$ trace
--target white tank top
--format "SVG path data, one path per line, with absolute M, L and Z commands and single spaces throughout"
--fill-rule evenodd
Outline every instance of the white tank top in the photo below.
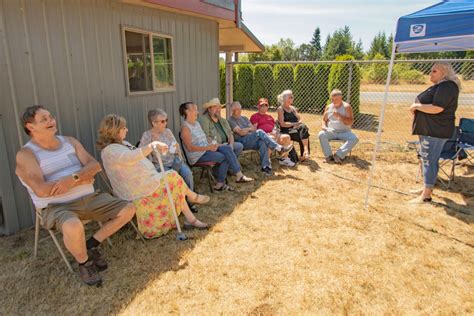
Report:
M 336 112 L 344 116 L 346 116 L 346 108 L 345 108 L 348 104 L 344 101 L 343 104 L 337 108 L 335 107 L 333 103 L 331 103 L 328 107 L 328 122 L 327 124 L 328 128 L 337 132 L 349 131 L 351 130 L 351 126 L 345 124 L 341 121 L 335 118 L 333 114 Z
M 62 136 L 57 136 L 61 143 L 60 147 L 56 150 L 50 150 L 44 149 L 35 144 L 30 141 L 26 144 L 24 146 L 32 151 L 39 163 L 45 182 L 55 181 L 65 176 L 69 176 L 82 169 L 82 165 L 78 158 L 74 147 Z M 61 195 L 46 197 L 38 197 L 30 187 L 20 179 L 22 183 L 27 189 L 36 208 L 44 208 L 51 204 L 58 204 L 72 201 L 94 192 L 94 188 L 92 184 L 86 184 L 75 186 L 67 192 Z
M 208 146 L 208 143 L 206 135 L 202 129 L 200 123 L 196 121 L 193 125 L 184 120 L 183 124 L 190 130 L 191 136 L 191 141 L 194 146 L 199 146 L 201 147 Z M 194 165 L 201 157 L 206 151 L 196 151 L 192 152 L 188 151 L 185 145 L 183 144 L 184 149 L 190 165 Z

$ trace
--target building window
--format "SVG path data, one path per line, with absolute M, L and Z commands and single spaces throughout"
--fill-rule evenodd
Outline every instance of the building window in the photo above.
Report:
M 130 94 L 148 92 L 157 92 L 174 91 L 174 76 L 173 65 L 172 38 L 167 36 L 124 28 L 124 36 L 126 64 L 126 69 L 128 89 Z

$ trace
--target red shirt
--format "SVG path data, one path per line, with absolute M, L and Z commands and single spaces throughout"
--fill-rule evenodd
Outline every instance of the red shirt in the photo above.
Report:
M 267 133 L 273 132 L 272 131 L 275 125 L 275 121 L 271 115 L 267 114 L 261 114 L 257 112 L 250 117 L 250 121 L 253 125 L 257 124 L 257 129 L 261 129 Z

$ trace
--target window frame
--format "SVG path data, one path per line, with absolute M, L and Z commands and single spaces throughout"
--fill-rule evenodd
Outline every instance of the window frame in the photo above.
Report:
M 172 35 L 168 34 L 161 33 L 154 31 L 134 27 L 125 25 L 122 25 L 121 27 L 123 59 L 123 65 L 127 96 L 137 96 L 154 94 L 170 92 L 175 92 L 176 88 L 175 55 L 175 50 L 174 39 Z M 151 65 L 152 75 L 152 84 L 153 90 L 147 91 L 131 91 L 130 86 L 128 70 L 126 38 L 125 33 L 126 31 L 135 32 L 135 33 L 144 34 L 149 36 L 149 43 L 152 66 Z M 155 66 L 154 59 L 153 36 L 162 38 L 169 39 L 171 44 L 171 49 L 173 80 L 173 87 L 169 88 L 155 88 Z

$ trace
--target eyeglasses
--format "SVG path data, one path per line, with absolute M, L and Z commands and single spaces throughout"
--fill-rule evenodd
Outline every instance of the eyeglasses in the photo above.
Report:
M 164 124 L 168 122 L 168 119 L 163 119 L 165 120 L 155 120 L 152 122 L 156 123 L 160 123 Z
M 51 120 L 55 120 L 55 116 L 51 114 L 49 116 L 45 116 L 40 119 L 39 122 L 39 123 L 43 124 Z
M 259 106 L 265 107 L 269 107 L 269 105 L 267 104 L 262 104 Z

